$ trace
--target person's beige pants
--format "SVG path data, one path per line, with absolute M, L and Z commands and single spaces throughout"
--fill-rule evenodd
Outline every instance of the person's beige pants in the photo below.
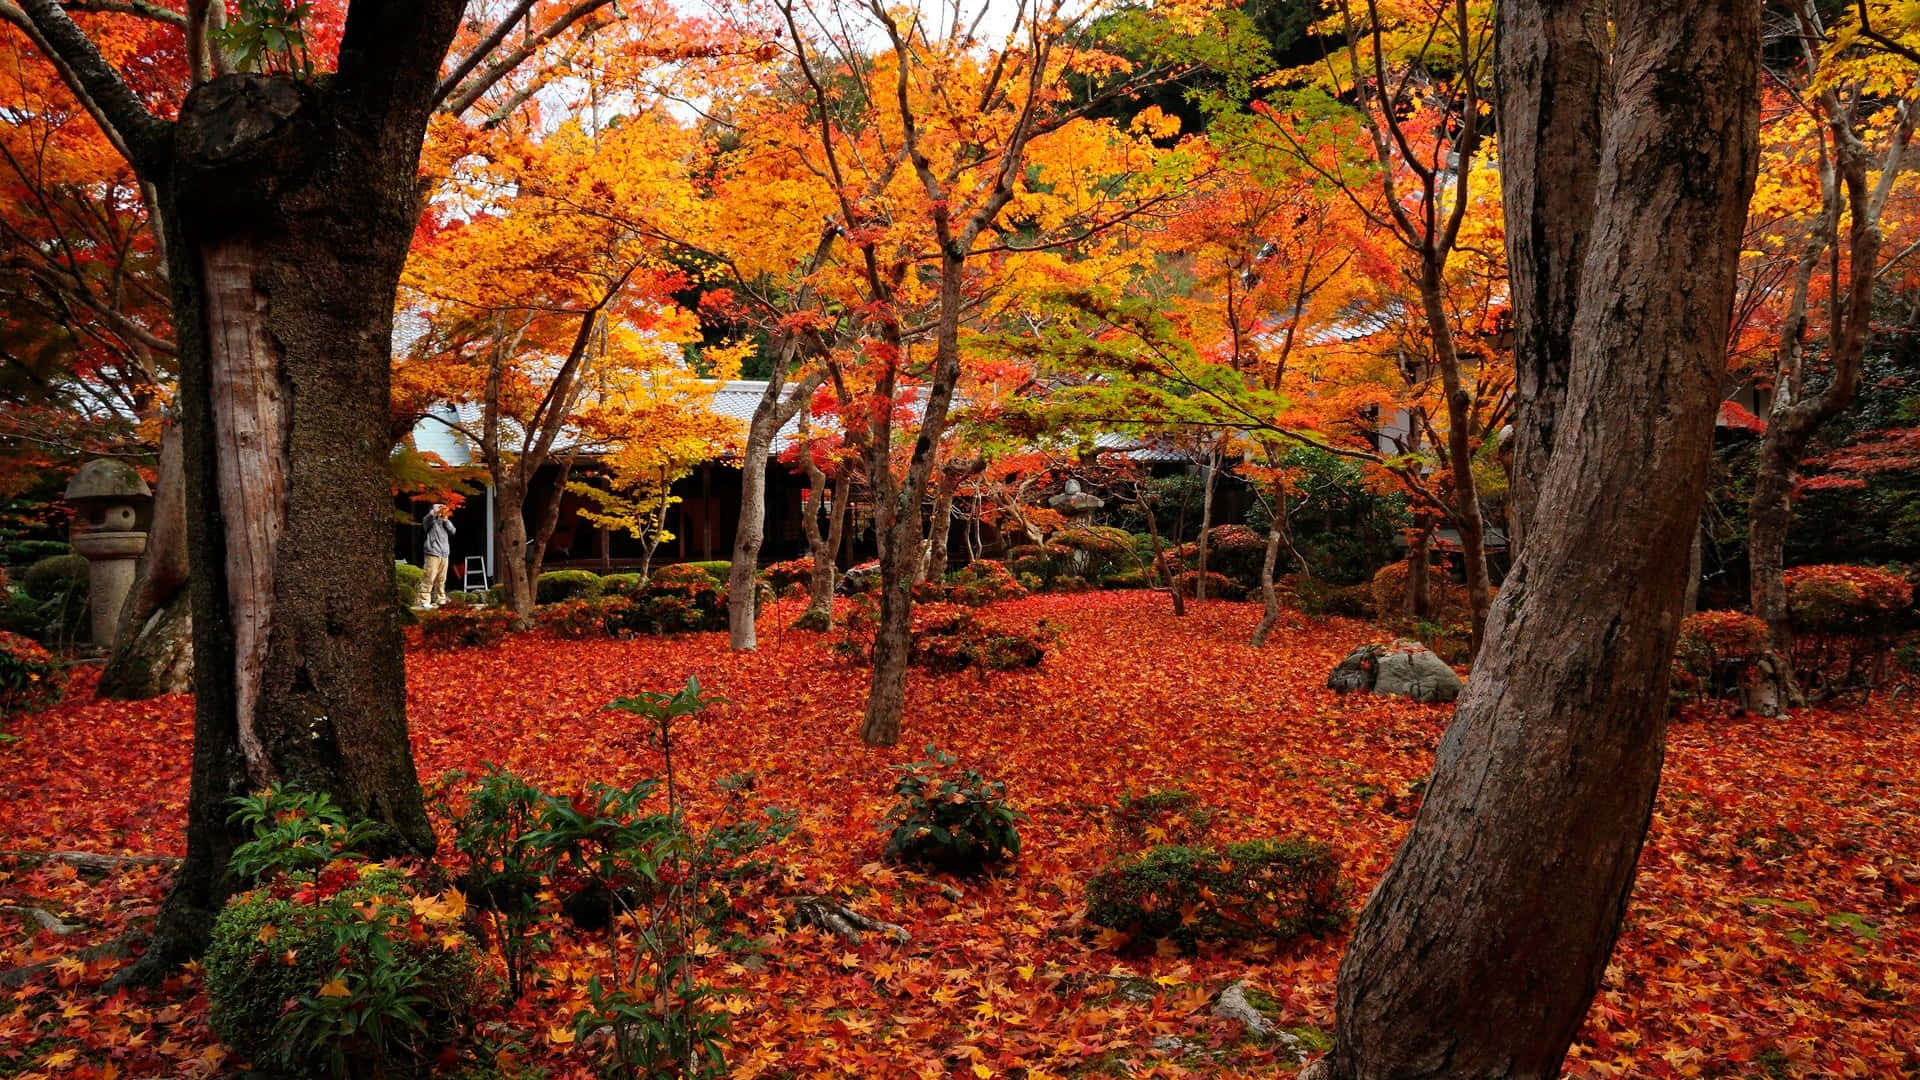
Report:
M 421 581 L 415 603 L 416 607 L 438 606 L 445 603 L 447 598 L 445 584 L 448 562 L 447 556 L 426 555 L 423 564 L 424 575 Z

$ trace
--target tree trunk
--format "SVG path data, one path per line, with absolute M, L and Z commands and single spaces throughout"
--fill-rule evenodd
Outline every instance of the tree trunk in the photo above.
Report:
M 1416 521 L 1409 539 L 1408 564 L 1408 580 L 1404 602 L 1406 611 L 1417 619 L 1429 619 L 1433 613 L 1430 584 L 1430 548 L 1435 519 L 1432 515 L 1416 512 Z
M 1665 733 L 1665 685 L 1685 587 L 1684 550 L 1703 500 L 1740 240 L 1757 157 L 1758 0 L 1707 0 L 1683 12 L 1644 0 L 1623 0 L 1616 9 L 1616 104 L 1608 126 L 1593 238 L 1583 273 L 1567 404 L 1527 547 L 1493 610 L 1487 642 L 1436 756 L 1435 772 L 1412 830 L 1359 919 L 1341 968 L 1335 1050 L 1309 1074 L 1352 1080 L 1427 1078 L 1555 1078 L 1605 969 L 1627 901 L 1658 783 Z M 1543 96 L 1555 92 L 1553 70 L 1541 72 Z M 1540 161 L 1541 183 L 1557 164 Z
M 426 853 L 434 846 L 408 741 L 401 631 L 393 600 L 387 424 L 393 302 L 420 203 L 416 167 L 436 72 L 402 65 L 371 84 L 357 76 L 383 46 L 364 19 L 343 44 L 340 77 L 310 84 L 275 76 L 225 75 L 192 90 L 167 143 L 161 194 L 179 352 L 193 614 L 196 704 L 186 858 L 157 920 L 152 949 L 122 981 L 151 979 L 204 946 L 214 914 L 235 884 L 225 865 L 238 836 L 229 820 L 232 797 L 272 781 L 330 794 L 350 813 L 386 826 L 379 848 Z M 443 56 L 457 20 L 457 4 L 373 16 L 392 34 L 419 32 L 418 47 Z
M 1486 616 L 1492 597 L 1484 543 L 1484 525 L 1473 469 L 1473 424 L 1472 397 L 1465 388 L 1446 310 L 1438 259 L 1428 258 L 1422 277 L 1422 300 L 1434 346 L 1435 362 L 1441 372 L 1448 416 L 1447 455 L 1453 485 L 1454 518 L 1460 538 L 1468 603 L 1471 615 L 1471 653 L 1476 655 L 1483 640 Z
M 104 669 L 97 689 L 101 697 L 136 700 L 189 690 L 192 676 L 191 606 L 183 601 L 189 579 L 184 449 L 180 423 L 169 421 L 162 437 L 147 548 L 140 565 L 138 577 L 122 611 L 114 653 Z
M 936 487 L 935 496 L 929 522 L 929 548 L 922 579 L 938 584 L 944 580 L 947 570 L 952 511 L 961 477 L 950 473 L 942 475 Z
M 755 577 L 764 536 L 766 463 L 773 432 L 765 429 L 757 412 L 746 441 L 742 470 L 742 492 L 727 588 L 730 648 L 741 651 L 751 651 L 757 648 L 757 591 Z
M 522 480 L 513 470 L 506 470 L 495 477 L 495 546 L 497 566 L 496 583 L 500 589 L 502 606 L 513 613 L 517 622 L 531 619 L 535 606 L 535 582 L 528 559 L 530 544 L 524 515 L 526 495 Z
M 1503 206 L 1511 271 L 1515 389 L 1509 512 L 1509 554 L 1515 560 L 1522 554 L 1566 395 L 1581 268 L 1592 225 L 1607 103 L 1609 68 L 1608 4 L 1603 0 L 1565 0 L 1557 3 L 1501 4 L 1497 10 L 1496 59 Z M 1549 76 L 1554 90 L 1542 91 Z
M 1260 589 L 1264 607 L 1262 617 L 1251 637 L 1250 644 L 1257 648 L 1265 646 L 1269 633 L 1279 620 L 1281 611 L 1274 579 L 1283 535 L 1282 515 L 1276 512 L 1270 525 L 1260 576 Z
M 813 565 L 809 586 L 809 603 L 798 624 L 811 629 L 830 629 L 833 616 L 833 600 L 838 579 L 835 557 L 849 510 L 847 503 L 851 486 L 850 477 L 843 472 L 834 479 L 830 511 L 832 516 L 828 531 L 823 535 L 819 522 L 822 501 L 826 500 L 826 476 L 814 458 L 809 444 L 802 449 L 809 481 L 809 490 L 803 506 L 803 528 Z
M 1185 603 L 1177 584 L 1177 576 L 1181 572 L 1179 566 L 1170 563 L 1166 564 L 1167 581 L 1172 598 L 1173 609 L 1176 617 L 1183 617 L 1186 613 Z M 1183 484 L 1181 502 L 1176 521 L 1176 527 L 1173 540 L 1176 547 L 1183 544 L 1184 531 L 1190 501 L 1187 487 Z M 1157 552 L 1156 565 L 1160 562 Z M 1146 508 L 1144 498 L 1141 505 Z M 1157 532 L 1154 539 L 1158 543 Z
M 1195 602 L 1204 603 L 1207 597 L 1206 584 L 1214 499 L 1220 451 L 1217 442 L 1209 448 L 1207 462 L 1203 467 L 1203 482 L 1202 515 L 1197 549 L 1195 591 Z
M 545 554 L 558 522 L 559 513 L 573 464 L 573 455 L 569 453 L 559 459 L 555 478 L 540 509 L 525 557 L 526 579 L 530 596 L 537 602 L 537 583 L 543 567 Z M 529 469 L 524 475 L 523 493 L 535 474 Z
M 1696 524 L 1689 555 L 1687 588 L 1684 599 L 1682 611 L 1683 617 L 1697 612 L 1699 607 L 1699 596 L 1703 572 L 1704 550 L 1704 530 Z

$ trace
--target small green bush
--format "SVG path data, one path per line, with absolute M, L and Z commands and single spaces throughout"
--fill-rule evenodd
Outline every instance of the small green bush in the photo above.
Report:
M 38 712 L 57 704 L 65 690 L 65 673 L 58 661 L 38 643 L 16 634 L 0 630 L 0 720 L 12 715 Z
M 451 905 L 417 896 L 402 873 L 369 865 L 347 866 L 325 872 L 305 888 L 264 887 L 232 897 L 217 919 L 204 963 L 209 1022 L 215 1033 L 245 1061 L 298 1076 L 356 1076 L 406 1074 L 421 1070 L 458 1037 L 480 989 L 477 951 L 459 927 Z
M 547 604 L 576 599 L 590 599 L 601 594 L 602 586 L 600 577 L 592 572 L 583 570 L 559 570 L 542 573 L 536 582 L 535 597 L 537 604 Z
M 8 542 L 4 549 L 4 563 L 9 566 L 25 568 L 47 558 L 73 553 L 71 545 L 65 541 L 25 539 Z
M 1268 940 L 1278 942 L 1337 929 L 1345 919 L 1349 892 L 1331 850 L 1320 842 L 1296 838 L 1274 838 L 1216 847 L 1157 846 L 1139 855 L 1123 857 L 1087 882 L 1087 922 L 1153 940 L 1170 939 L 1187 946 L 1200 941 Z
M 986 606 L 1004 600 L 1016 599 L 1027 595 L 1027 591 L 1003 562 L 990 559 L 976 559 L 965 566 L 946 575 L 943 598 L 948 602 L 974 607 Z
M 396 562 L 394 569 L 394 586 L 396 603 L 403 609 L 411 609 L 418 599 L 419 588 L 425 577 L 423 568 L 406 563 Z
M 21 577 L 21 588 L 30 597 L 43 602 L 79 593 L 84 594 L 88 580 L 88 562 L 85 557 L 72 553 L 48 556 L 33 563 Z
M 730 561 L 694 561 L 666 565 L 653 572 L 652 581 L 658 584 L 694 584 L 702 582 L 723 586 L 728 582 L 732 565 Z
M 1188 791 L 1177 789 L 1155 789 L 1141 794 L 1125 793 L 1108 813 L 1108 823 L 1118 848 L 1129 851 L 1145 846 L 1195 844 L 1203 838 L 1213 823 L 1216 814 Z
M 956 758 L 928 744 L 929 760 L 896 767 L 902 774 L 893 790 L 898 799 L 881 823 L 881 831 L 888 833 L 887 852 L 891 858 L 961 874 L 975 873 L 1019 855 L 1020 843 L 1016 825 L 1027 817 L 1006 802 L 1004 782 L 988 780 L 973 768 L 960 769 Z
M 600 578 L 602 596 L 622 596 L 631 595 L 641 590 L 644 581 L 638 573 L 624 572 L 604 575 Z
M 603 626 L 610 636 L 652 635 L 719 630 L 727 628 L 726 596 L 720 586 L 703 577 L 683 583 L 663 582 L 657 577 L 643 592 L 609 601 L 604 610 Z

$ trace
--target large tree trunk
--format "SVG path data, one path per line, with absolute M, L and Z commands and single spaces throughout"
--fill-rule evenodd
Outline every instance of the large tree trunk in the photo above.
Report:
M 169 421 L 162 436 L 156 480 L 153 517 L 136 581 L 123 609 L 112 655 L 104 669 L 97 690 L 102 697 L 133 700 L 189 691 L 192 678 L 191 609 L 185 598 L 189 578 L 184 446 L 180 423 Z
M 149 978 L 203 947 L 215 912 L 235 884 L 225 865 L 237 837 L 229 817 L 231 797 L 272 781 L 330 794 L 351 813 L 384 824 L 386 850 L 432 851 L 433 844 L 407 737 L 401 631 L 392 596 L 390 501 L 386 470 L 391 322 L 395 290 L 420 204 L 416 168 L 435 72 L 397 69 L 375 88 L 357 77 L 382 31 L 362 21 L 342 47 L 342 76 L 333 83 L 254 75 L 225 75 L 190 92 L 170 141 L 162 191 L 179 352 L 193 603 L 196 711 L 186 859 L 160 914 L 151 951 L 126 979 Z M 391 14 L 398 20 L 421 19 L 428 52 L 443 56 L 459 11 L 454 4 Z
M 1685 586 L 1685 549 L 1703 498 L 1741 233 L 1755 168 L 1759 16 L 1757 0 L 1706 0 L 1683 11 L 1646 0 L 1623 0 L 1616 8 L 1616 108 L 1608 124 L 1595 226 L 1582 281 L 1567 404 L 1525 552 L 1494 607 L 1487 641 L 1436 758 L 1434 775 L 1412 831 L 1360 916 L 1341 968 L 1335 1050 L 1311 1072 L 1349 1080 L 1428 1078 L 1555 1078 L 1612 952 L 1651 812 L 1664 753 L 1666 679 Z M 1555 71 L 1546 70 L 1540 93 L 1556 93 Z M 1558 166 L 1540 160 L 1540 183 Z
M 1503 202 L 1511 280 L 1515 384 L 1509 523 L 1509 556 L 1516 560 L 1523 551 L 1566 396 L 1581 269 L 1593 221 L 1608 91 L 1609 7 L 1605 0 L 1563 0 L 1555 3 L 1501 4 L 1497 10 L 1496 59 Z M 1551 162 L 1550 173 L 1536 166 Z
M 873 647 L 873 675 L 862 739 L 871 745 L 890 746 L 898 741 L 904 707 L 907 670 L 911 640 L 913 570 L 919 560 L 918 515 L 899 514 L 883 538 L 881 557 L 881 587 L 876 635 Z
M 937 483 L 933 505 L 929 520 L 929 548 L 923 571 L 923 579 L 937 584 L 944 580 L 949 559 L 948 554 L 953 506 L 962 477 L 960 473 L 949 471 L 943 473 Z
M 765 500 L 766 463 L 773 434 L 770 416 L 764 424 L 757 410 L 745 447 L 742 469 L 742 492 L 727 589 L 730 647 L 736 650 L 751 651 L 757 647 L 757 590 L 755 577 L 764 536 L 766 511 Z

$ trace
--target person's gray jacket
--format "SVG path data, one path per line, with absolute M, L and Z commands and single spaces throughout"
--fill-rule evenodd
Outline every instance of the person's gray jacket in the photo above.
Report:
M 424 549 L 426 555 L 447 558 L 450 553 L 450 538 L 456 530 L 449 517 L 430 514 L 424 523 L 426 533 Z

